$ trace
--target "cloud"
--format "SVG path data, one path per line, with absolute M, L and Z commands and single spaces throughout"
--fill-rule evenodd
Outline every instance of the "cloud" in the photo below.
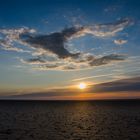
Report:
M 31 58 L 27 59 L 21 59 L 23 63 L 38 65 L 38 69 L 43 69 L 41 70 L 50 69 L 54 69 L 69 70 L 87 68 L 94 66 L 98 66 L 107 64 L 113 61 L 122 61 L 126 58 L 122 55 L 116 54 L 110 54 L 105 56 L 99 57 L 93 55 L 93 54 L 77 52 L 71 51 L 71 52 L 67 49 L 68 41 L 82 36 L 89 35 L 95 36 L 101 38 L 103 38 L 113 36 L 117 33 L 121 31 L 129 25 L 131 25 L 133 21 L 132 20 L 128 18 L 124 18 L 117 21 L 113 23 L 99 24 L 97 24 L 89 26 L 75 26 L 68 28 L 66 28 L 60 31 L 43 35 L 41 35 L 34 29 L 25 28 L 15 29 L 1 29 L 0 32 L 1 38 L 0 45 L 3 49 L 8 50 L 13 50 L 19 52 L 30 52 L 31 56 Z M 17 44 L 19 44 L 25 46 L 25 50 L 19 48 Z M 119 41 L 119 43 L 124 43 L 124 41 Z M 30 51 L 31 48 L 31 53 Z
M 84 30 L 77 35 L 81 34 L 79 35 L 89 34 L 99 37 L 105 37 L 114 36 L 116 33 L 121 31 L 126 27 L 132 24 L 133 22 L 133 20 L 128 18 L 123 18 L 125 19 L 121 19 L 113 23 L 99 24 L 98 25 L 86 26 L 82 29 Z
M 78 53 L 70 53 L 65 47 L 66 37 L 69 37 L 70 34 L 74 34 L 72 33 L 74 32 L 72 28 L 70 28 L 68 33 L 66 30 L 66 32 L 62 31 L 62 33 L 58 32 L 47 35 L 36 36 L 34 37 L 29 36 L 28 38 L 23 41 L 27 43 L 28 43 L 34 47 L 36 48 L 40 48 L 55 54 L 60 58 L 72 57 L 76 57 L 80 54 Z M 21 41 L 24 38 L 25 34 L 21 34 L 20 37 Z
M 114 40 L 114 43 L 118 45 L 122 45 L 128 42 L 126 41 L 128 40 L 124 40 L 120 39 L 118 40 Z
M 1 97 L 0 98 L 5 99 L 30 99 L 41 100 L 62 99 L 78 99 L 83 95 L 84 95 L 84 99 L 86 99 L 86 96 L 90 98 L 88 99 L 102 99 L 105 97 L 106 99 L 117 98 L 132 98 L 137 97 L 135 98 L 140 98 L 140 77 L 132 77 L 134 78 L 129 78 L 113 81 L 104 83 L 96 84 L 88 86 L 88 89 L 87 89 L 81 93 L 77 90 L 74 88 L 64 88 L 58 89 L 56 88 L 52 90 L 51 89 L 49 90 L 37 92 L 29 90 L 29 93 L 27 90 L 26 92 L 22 91 L 21 93 L 13 93 L 8 96 L 1 95 Z
M 111 74 L 104 74 L 91 76 L 82 77 L 82 78 L 73 79 L 72 81 L 80 81 L 90 79 L 103 77 L 112 76 L 115 74 L 113 73 L 109 73 Z
M 45 62 L 45 61 L 39 58 L 33 58 L 26 60 L 21 59 L 20 58 L 21 62 L 31 64 L 44 64 Z
M 120 61 L 125 60 L 125 55 L 111 54 L 112 55 L 103 56 L 103 57 L 92 60 L 89 64 L 92 66 L 98 66 L 107 64 L 113 61 Z
M 25 44 L 21 41 L 20 42 L 19 35 L 26 32 L 27 33 L 34 33 L 35 31 L 34 29 L 30 29 L 25 27 L 24 28 L 16 29 L 0 29 L 0 45 L 1 49 L 11 51 L 21 52 L 25 52 L 29 53 L 31 51 L 27 50 L 23 50 L 22 48 L 16 47 L 17 45 L 17 43 L 19 43 L 23 45 Z M 27 45 L 26 43 L 25 45 Z
M 101 93 L 102 92 L 115 92 L 130 91 L 128 92 L 132 91 L 136 91 L 140 92 L 140 77 L 135 77 L 133 78 L 123 79 L 110 82 L 99 84 L 93 87 L 95 88 L 92 88 L 92 85 L 89 90 L 91 92 Z
M 86 57 L 82 56 L 81 55 L 81 59 L 75 59 L 77 60 L 73 59 L 59 59 L 55 61 L 50 62 L 50 61 L 44 59 L 39 57 L 37 58 L 30 59 L 26 60 L 21 59 L 22 62 L 28 64 L 37 65 L 37 68 L 34 69 L 43 70 L 55 69 L 58 70 L 72 70 L 90 68 L 95 66 L 99 66 L 109 64 L 112 62 L 122 61 L 125 60 L 126 56 L 127 55 L 110 54 L 112 55 L 109 55 L 97 58 L 93 57 L 88 57 L 86 54 Z
M 11 42 L 4 40 L 0 40 L 0 46 L 2 46 L 1 49 L 9 51 L 23 52 L 27 52 L 27 53 L 31 51 L 27 50 L 24 50 L 20 48 L 15 47 Z

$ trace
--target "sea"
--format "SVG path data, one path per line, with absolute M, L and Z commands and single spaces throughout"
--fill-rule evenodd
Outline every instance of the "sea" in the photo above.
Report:
M 38 101 L 26 100 L 28 101 L 22 100 L 0 100 L 0 140 L 140 140 L 140 100 L 114 100 L 80 101 Z

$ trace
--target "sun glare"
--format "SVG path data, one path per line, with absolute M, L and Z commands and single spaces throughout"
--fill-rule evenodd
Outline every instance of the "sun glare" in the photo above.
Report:
M 79 89 L 85 89 L 86 88 L 86 84 L 85 83 L 81 83 L 78 85 Z

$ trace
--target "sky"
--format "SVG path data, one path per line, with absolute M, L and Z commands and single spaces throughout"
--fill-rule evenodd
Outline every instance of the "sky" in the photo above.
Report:
M 2 0 L 0 6 L 0 99 L 28 99 L 59 100 L 64 99 L 68 100 L 89 99 L 113 99 L 136 98 L 140 98 L 140 41 L 139 37 L 140 33 L 140 13 L 139 15 L 140 3 L 138 0 L 79 0 L 73 0 L 69 1 L 63 0 L 11 0 Z M 83 90 L 78 89 L 77 85 L 82 82 L 87 83 L 87 89 Z

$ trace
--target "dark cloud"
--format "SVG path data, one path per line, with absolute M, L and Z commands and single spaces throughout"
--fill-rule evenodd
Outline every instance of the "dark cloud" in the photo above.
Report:
M 96 85 L 95 84 L 93 89 L 92 86 L 89 88 L 89 91 L 92 92 L 100 93 L 105 92 L 118 92 L 127 91 L 125 92 L 135 91 L 140 92 L 140 77 L 134 77 L 136 78 L 123 79 L 115 81 L 104 83 Z
M 66 48 L 65 44 L 69 39 L 78 37 L 83 36 L 87 34 L 90 34 L 96 36 L 106 36 L 113 35 L 117 32 L 121 30 L 126 26 L 128 26 L 131 22 L 131 20 L 129 19 L 122 19 L 114 23 L 112 23 L 102 24 L 94 26 L 83 26 L 77 27 L 77 26 L 69 28 L 67 28 L 59 32 L 49 33 L 51 34 L 45 35 L 40 35 L 32 36 L 25 32 L 21 34 L 20 34 L 19 38 L 23 41 L 30 44 L 31 45 L 36 48 L 41 48 L 45 50 L 49 51 L 55 54 L 60 58 L 65 58 L 69 57 L 76 58 L 81 54 L 79 53 L 70 53 Z
M 88 68 L 94 66 L 98 66 L 107 64 L 113 61 L 122 61 L 126 58 L 122 55 L 116 54 L 110 54 L 106 56 L 98 57 L 93 54 L 81 53 L 75 53 L 71 51 L 71 52 L 67 49 L 68 41 L 74 38 L 76 38 L 90 34 L 90 35 L 102 38 L 107 37 L 113 36 L 117 33 L 121 31 L 129 25 L 130 25 L 134 22 L 132 20 L 128 18 L 124 18 L 112 23 L 101 24 L 97 24 L 89 26 L 76 26 L 68 28 L 66 28 L 60 31 L 43 35 L 38 34 L 34 29 L 25 28 L 17 29 L 1 29 L 0 32 L 1 37 L 0 46 L 4 48 L 3 49 L 7 50 L 11 50 L 19 52 L 27 52 L 31 54 L 31 58 L 27 60 L 23 60 L 22 62 L 25 62 L 29 64 L 34 64 L 39 65 L 38 69 L 54 69 L 56 68 L 62 70 L 71 70 L 75 69 Z M 28 48 L 32 49 L 31 52 L 27 50 L 23 50 L 14 45 L 16 43 L 15 42 L 27 47 Z M 49 59 L 48 56 L 52 56 L 52 59 Z M 54 59 L 54 61 L 51 60 Z
M 21 59 L 22 62 L 30 64 L 42 64 L 46 63 L 46 61 L 39 57 L 35 58 L 31 58 L 27 60 L 25 60 Z
M 88 63 L 92 66 L 98 66 L 107 64 L 113 61 L 120 61 L 125 60 L 126 56 L 124 55 L 113 54 L 105 56 L 104 56 L 100 58 L 94 59 L 90 62 Z
M 4 98 L 13 99 L 36 99 L 45 98 L 43 99 L 47 98 L 46 99 L 50 97 L 60 96 L 64 96 L 66 94 L 62 92 L 63 93 L 59 93 L 50 91 L 48 92 L 37 92 L 33 93 L 35 92 L 31 93 L 25 93 L 27 94 L 24 93 L 20 95 L 15 95 L 4 97 L 3 95 Z
M 65 47 L 65 42 L 68 40 L 66 39 L 72 36 L 72 35 L 76 33 L 81 29 L 77 28 L 73 28 L 75 27 L 67 29 L 66 29 L 61 32 L 58 32 L 47 35 L 42 35 L 38 36 L 38 35 L 34 37 L 30 36 L 26 39 L 24 39 L 25 42 L 30 44 L 34 47 L 37 48 L 41 48 L 45 50 L 49 51 L 55 54 L 60 58 L 72 57 L 75 58 L 80 54 L 78 53 L 70 53 Z M 25 38 L 25 34 L 21 34 L 20 36 L 20 40 L 21 39 Z M 26 36 L 27 38 L 27 35 Z

